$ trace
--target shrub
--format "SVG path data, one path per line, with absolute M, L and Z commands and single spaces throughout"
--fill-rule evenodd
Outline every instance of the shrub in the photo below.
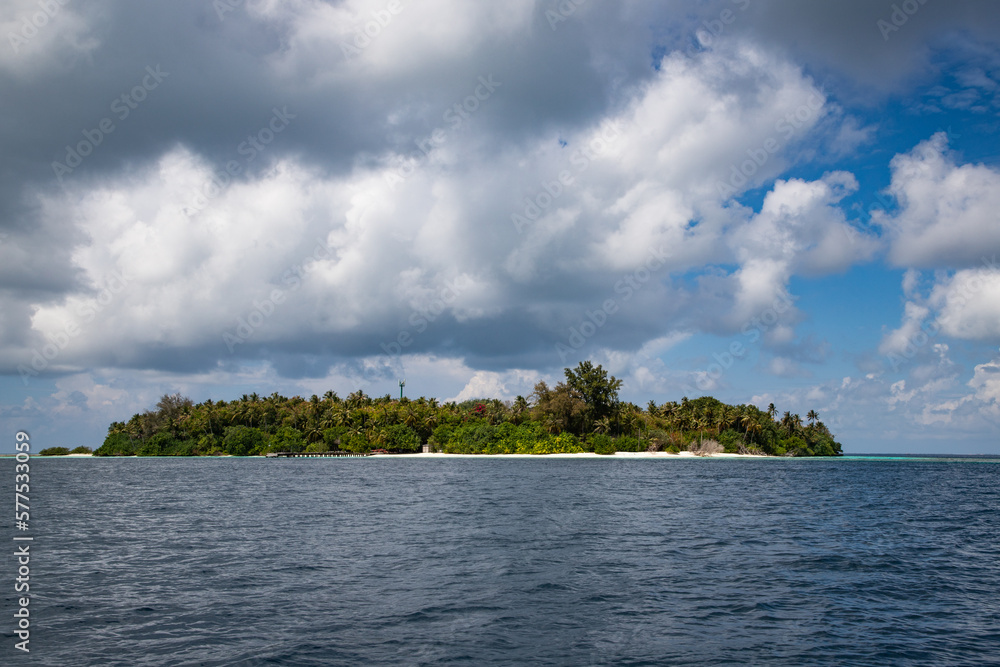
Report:
M 698 456 L 710 456 L 714 454 L 721 453 L 723 449 L 722 445 L 717 441 L 713 439 L 709 439 L 696 443 L 692 443 L 690 447 L 691 452 Z
M 323 430 L 323 442 L 328 449 L 320 451 L 336 451 L 341 449 L 342 441 L 347 437 L 347 429 L 343 427 L 333 427 Z
M 302 432 L 297 429 L 287 426 L 283 426 L 271 437 L 269 446 L 263 445 L 258 445 L 259 451 L 255 450 L 251 450 L 251 454 L 267 451 L 276 452 L 291 452 L 296 453 L 305 451 L 307 444 Z
M 614 447 L 616 451 L 631 452 L 637 452 L 642 451 L 643 447 L 639 439 L 633 436 L 621 436 L 614 441 Z
M 655 452 L 663 450 L 671 445 L 672 441 L 669 433 L 661 429 L 651 429 L 646 435 L 645 442 L 647 446 L 646 450 L 650 452 Z
M 421 443 L 418 434 L 411 428 L 403 424 L 395 424 L 386 429 L 385 447 L 390 450 L 405 451 L 416 451 L 420 449 Z
M 344 451 L 362 453 L 370 451 L 372 448 L 366 437 L 360 434 L 347 434 L 341 437 L 340 449 Z
M 89 447 L 85 446 L 79 446 L 70 451 L 70 454 L 92 454 L 93 450 Z
M 444 450 L 455 428 L 450 424 L 442 424 L 434 428 L 428 441 L 434 450 Z
M 809 449 L 807 444 L 801 437 L 795 436 L 791 436 L 791 437 L 783 439 L 778 443 L 778 447 L 786 450 L 786 455 L 797 456 L 802 456 L 811 455 L 812 453 Z
M 201 455 L 216 456 L 223 454 L 222 442 L 222 438 L 211 434 L 206 434 L 200 438 L 192 449 L 192 455 Z
M 115 433 L 107 436 L 103 444 L 94 453 L 95 456 L 131 456 L 135 455 L 135 449 L 129 436 L 123 433 Z
M 177 446 L 178 442 L 168 434 L 160 432 L 153 435 L 140 445 L 136 452 L 137 456 L 153 456 L 172 455 Z
M 496 428 L 486 423 L 479 421 L 475 421 L 460 426 L 452 431 L 445 446 L 445 451 L 449 453 L 461 453 L 465 454 L 486 453 L 496 441 Z
M 234 456 L 246 456 L 263 451 L 267 446 L 267 438 L 258 428 L 242 426 L 226 427 L 222 445 L 224 452 Z
M 741 447 L 744 447 L 743 437 L 740 433 L 733 429 L 728 429 L 719 434 L 718 440 L 725 452 L 734 453 L 739 451 Z
M 590 436 L 589 445 L 593 452 L 603 455 L 613 455 L 615 452 L 615 446 L 611 438 L 605 434 L 598 434 Z
M 70 454 L 70 450 L 65 447 L 51 447 L 40 450 L 38 453 L 39 456 L 64 456 Z

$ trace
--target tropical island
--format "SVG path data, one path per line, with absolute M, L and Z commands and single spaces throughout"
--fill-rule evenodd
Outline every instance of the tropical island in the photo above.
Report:
M 539 381 L 528 399 L 520 395 L 514 400 L 484 399 L 440 404 L 436 399 L 373 398 L 358 390 L 342 399 L 333 390 L 312 398 L 247 395 L 229 402 L 208 400 L 197 404 L 179 394 L 162 396 L 154 410 L 135 415 L 127 422 L 112 422 L 103 445 L 93 452 L 95 456 L 250 456 L 281 452 L 367 452 L 416 453 L 427 443 L 429 451 L 458 454 L 524 454 L 646 452 L 690 452 L 701 455 L 728 453 L 770 456 L 839 456 L 843 449 L 813 410 L 808 413 L 806 425 L 798 415 L 786 411 L 779 420 L 773 403 L 764 411 L 753 405 L 729 405 L 709 396 L 659 404 L 650 400 L 645 409 L 617 398 L 621 381 L 586 360 L 573 369 L 564 369 L 565 380 L 552 387 Z

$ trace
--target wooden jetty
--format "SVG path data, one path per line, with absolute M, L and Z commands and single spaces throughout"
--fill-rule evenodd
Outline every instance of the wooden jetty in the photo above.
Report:
M 267 458 L 315 458 L 338 457 L 365 457 L 373 455 L 367 452 L 363 453 L 339 451 L 333 451 L 331 452 L 274 452 L 265 454 Z

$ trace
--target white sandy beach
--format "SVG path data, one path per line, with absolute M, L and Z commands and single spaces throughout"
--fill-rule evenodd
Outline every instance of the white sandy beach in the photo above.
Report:
M 613 455 L 602 455 L 588 452 L 584 453 L 523 454 L 462 454 L 440 453 L 398 454 L 377 454 L 373 456 L 388 458 L 544 458 L 592 458 L 603 459 L 624 458 L 647 459 L 674 459 L 697 458 L 771 458 L 766 456 L 723 453 L 700 457 L 690 452 L 683 452 L 676 454 L 665 452 L 617 452 Z

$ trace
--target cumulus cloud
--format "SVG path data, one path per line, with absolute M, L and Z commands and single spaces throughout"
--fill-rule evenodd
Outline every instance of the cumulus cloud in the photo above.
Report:
M 42 6 L 58 7 L 30 39 L 0 53 L 0 81 L 7 92 L 0 145 L 0 367 L 19 390 L 24 373 L 39 391 L 17 414 L 94 415 L 122 397 L 177 389 L 206 397 L 214 388 L 265 385 L 284 391 L 372 388 L 412 372 L 414 392 L 443 396 L 523 394 L 536 375 L 587 356 L 603 360 L 634 391 L 684 392 L 693 375 L 661 360 L 673 343 L 705 332 L 726 336 L 750 327 L 775 358 L 760 365 L 785 378 L 801 373 L 799 364 L 830 359 L 826 343 L 801 336 L 795 279 L 844 272 L 874 256 L 881 244 L 841 210 L 868 185 L 833 163 L 880 139 L 884 129 L 867 110 L 870 100 L 935 75 L 927 59 L 943 49 L 984 52 L 926 101 L 987 117 L 998 76 L 991 58 L 999 15 L 965 2 L 928 4 L 887 42 L 876 26 L 885 9 L 857 0 L 826 7 L 793 2 L 585 3 L 553 26 L 545 15 L 554 5 L 520 0 L 504 4 L 367 0 L 218 3 L 48 2 L 16 0 L 3 19 L 4 34 L 17 34 Z M 894 161 L 890 191 L 900 210 L 879 220 L 893 262 L 910 269 L 904 295 L 947 335 L 992 341 L 997 319 L 991 276 L 972 294 L 972 268 L 997 240 L 983 213 L 996 209 L 996 169 L 962 163 L 937 136 Z M 141 81 L 147 65 L 171 74 L 123 119 L 110 106 Z M 73 172 L 58 180 L 52 166 L 106 119 L 114 124 Z M 278 134 L 268 123 L 279 111 L 292 121 Z M 863 91 L 866 105 L 850 104 Z
M 822 113 L 823 96 L 800 70 L 761 50 L 741 48 L 667 57 L 656 76 L 616 115 L 595 119 L 591 125 L 496 155 L 494 142 L 470 131 L 474 117 L 414 157 L 388 150 L 375 164 L 359 164 L 348 174 L 330 174 L 296 157 L 253 152 L 255 170 L 231 177 L 192 147 L 176 144 L 149 166 L 96 183 L 68 184 L 65 194 L 39 194 L 42 224 L 70 218 L 81 241 L 71 249 L 78 288 L 60 299 L 32 303 L 31 346 L 6 351 L 7 364 L 20 363 L 73 326 L 72 342 L 52 363 L 52 368 L 85 368 L 88 364 L 171 367 L 183 356 L 191 370 L 286 348 L 335 358 L 448 351 L 481 359 L 502 355 L 506 359 L 557 343 L 594 307 L 618 299 L 598 344 L 614 349 L 635 348 L 671 330 L 709 328 L 728 317 L 730 329 L 783 294 L 791 274 L 837 271 L 870 253 L 869 240 L 852 238 L 836 203 L 857 185 L 850 175 L 836 172 L 816 182 L 779 181 L 758 215 L 740 207 L 724 208 L 717 181 L 760 153 L 740 187 L 786 168 L 785 149 L 804 137 Z M 669 283 L 671 273 L 736 259 L 743 267 L 718 285 L 715 307 L 680 314 L 676 304 L 689 297 Z M 725 244 L 718 241 L 740 226 Z
M 736 276 L 739 286 L 737 298 L 738 308 L 733 311 L 736 318 L 745 320 L 767 308 L 786 294 L 788 280 L 793 275 L 819 275 L 844 270 L 855 263 L 869 258 L 877 248 L 877 240 L 859 233 L 847 223 L 843 210 L 835 204 L 858 187 L 853 175 L 843 172 L 833 172 L 816 181 L 808 182 L 798 179 L 778 180 L 765 198 L 760 212 L 731 234 L 728 239 L 742 265 Z
M 949 151 L 946 133 L 938 133 L 908 153 L 896 156 L 892 161 L 892 181 L 887 191 L 898 200 L 899 210 L 895 213 L 876 212 L 872 219 L 886 228 L 890 239 L 889 259 L 898 266 L 925 268 L 963 268 L 975 265 L 1000 252 L 1000 227 L 997 223 L 997 212 L 1000 208 L 1000 171 L 985 165 L 967 164 L 958 165 Z
M 92 30 L 93 16 L 86 13 L 85 8 L 64 0 L 51 0 L 45 3 L 34 0 L 7 0 L 0 22 L 0 34 L 5 36 L 4 48 L 0 49 L 0 70 L 19 78 L 37 76 L 48 69 L 64 67 L 64 61 L 88 54 L 100 46 L 101 40 Z
M 979 402 L 981 411 L 995 420 L 1000 421 L 1000 359 L 996 359 L 976 366 L 973 377 L 968 383 L 971 388 L 975 390 L 975 397 Z
M 1000 268 L 988 265 L 980 268 L 961 270 L 936 285 L 928 301 L 940 312 L 937 320 L 945 334 L 957 338 L 973 340 L 1000 341 Z

